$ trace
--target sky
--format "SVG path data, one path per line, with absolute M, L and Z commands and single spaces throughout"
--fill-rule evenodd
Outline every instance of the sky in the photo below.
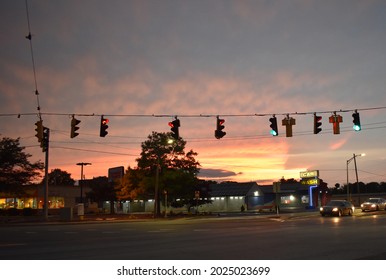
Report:
M 150 1 L 142 0 L 86 1 L 1 0 L 0 5 L 1 52 L 0 57 L 0 137 L 20 138 L 20 143 L 31 156 L 30 161 L 45 160 L 35 134 L 35 123 L 41 114 L 44 126 L 50 128 L 49 170 L 61 168 L 78 181 L 81 172 L 79 162 L 92 163 L 84 168 L 85 179 L 107 175 L 108 169 L 117 166 L 134 167 L 141 151 L 141 143 L 153 132 L 170 132 L 168 124 L 176 115 L 181 122 L 180 135 L 187 142 L 186 151 L 192 150 L 198 153 L 196 159 L 201 163 L 200 178 L 219 181 L 256 182 L 264 185 L 285 178 L 299 179 L 300 171 L 319 170 L 320 177 L 331 186 L 346 183 L 348 167 L 350 183 L 355 181 L 353 155 L 367 154 L 356 158 L 359 180 L 365 182 L 386 182 L 386 93 L 386 2 L 373 0 L 314 1 L 310 0 L 246 1 L 194 1 L 178 0 Z M 281 120 L 288 116 L 296 120 L 292 137 L 287 137 Z M 339 134 L 333 134 L 329 117 L 335 113 L 343 118 Z M 225 120 L 225 137 L 215 139 L 216 115 Z M 108 136 L 99 138 L 100 115 L 109 119 Z M 313 135 L 313 112 L 322 116 L 322 132 Z M 70 138 L 70 123 L 73 114 L 80 122 L 77 138 Z M 362 130 L 357 132 L 352 129 L 352 114 L 356 109 L 360 114 Z M 279 134 L 275 137 L 271 135 L 269 117 L 277 116 Z M 25 39 L 31 30 L 32 40 Z

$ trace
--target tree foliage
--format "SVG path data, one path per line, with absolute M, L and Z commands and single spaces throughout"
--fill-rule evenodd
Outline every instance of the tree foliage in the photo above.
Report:
M 357 185 L 356 183 L 349 183 L 349 189 L 350 193 L 354 194 L 358 193 L 358 187 L 359 185 L 359 192 L 362 193 L 381 193 L 386 192 L 386 183 L 384 182 L 379 183 L 377 182 L 372 182 L 368 183 L 358 182 L 358 186 Z M 338 183 L 336 183 L 334 188 L 331 189 L 332 193 L 335 194 L 346 194 L 347 192 L 347 184 L 341 185 Z
M 23 186 L 31 183 L 41 177 L 41 173 L 43 168 L 43 163 L 39 161 L 32 163 L 28 159 L 32 156 L 29 154 L 24 152 L 25 147 L 20 146 L 20 138 L 14 139 L 4 137 L 0 142 L 0 190 L 16 195 L 21 195 L 24 193 Z
M 74 179 L 71 178 L 71 174 L 67 172 L 60 169 L 53 169 L 48 175 L 48 181 L 49 185 L 56 185 L 73 186 L 75 182 Z
M 131 199 L 150 198 L 155 196 L 155 190 L 157 167 L 159 173 L 158 182 L 159 192 L 167 191 L 169 200 L 172 201 L 177 198 L 189 198 L 194 197 L 194 191 L 197 185 L 197 176 L 200 164 L 195 159 L 196 153 L 192 150 L 185 152 L 186 142 L 180 137 L 177 141 L 170 142 L 171 137 L 170 133 L 161 133 L 153 132 L 146 141 L 141 144 L 142 150 L 140 157 L 136 159 L 137 163 L 137 168 L 128 168 L 121 182 L 118 197 L 122 199 Z
M 114 212 L 114 202 L 117 199 L 114 182 L 109 182 L 107 177 L 105 176 L 100 176 L 87 181 L 87 183 L 91 190 L 90 192 L 86 193 L 86 196 L 100 205 L 105 201 L 110 201 L 110 213 L 113 214 Z

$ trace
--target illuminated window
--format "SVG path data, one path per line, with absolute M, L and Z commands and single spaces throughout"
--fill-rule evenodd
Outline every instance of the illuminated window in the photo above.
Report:
M 301 202 L 305 204 L 308 204 L 309 202 L 309 196 L 307 195 L 303 195 L 301 198 Z
M 287 195 L 289 196 L 282 196 L 281 199 L 281 203 L 284 204 L 291 204 L 296 202 L 296 198 L 292 195 Z

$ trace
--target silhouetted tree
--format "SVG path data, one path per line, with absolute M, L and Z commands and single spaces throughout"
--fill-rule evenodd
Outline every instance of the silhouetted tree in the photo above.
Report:
M 155 189 L 157 169 L 158 167 L 158 207 L 156 210 L 158 215 L 160 211 L 159 207 L 160 195 L 164 190 L 167 191 L 169 202 L 177 198 L 186 199 L 194 197 L 194 192 L 197 185 L 197 175 L 199 171 L 199 164 L 195 159 L 196 153 L 191 150 L 185 153 L 185 148 L 186 142 L 180 137 L 176 140 L 170 141 L 172 138 L 170 133 L 161 133 L 153 132 L 146 141 L 141 144 L 142 150 L 140 158 L 136 158 L 137 164 L 137 168 L 129 168 L 121 181 L 118 196 L 134 199 L 143 196 L 155 196 Z
M 24 186 L 31 183 L 41 177 L 41 173 L 43 169 L 43 163 L 39 161 L 32 163 L 28 159 L 32 156 L 29 154 L 24 152 L 25 147 L 20 146 L 20 139 L 3 138 L 0 142 L 0 190 L 16 196 L 24 195 Z
M 71 178 L 71 174 L 65 171 L 63 171 L 60 169 L 53 169 L 48 175 L 48 180 L 49 185 L 62 185 L 73 186 L 75 182 L 76 181 Z
M 109 182 L 107 177 L 105 176 L 100 176 L 102 177 L 97 177 L 87 181 L 88 184 L 91 189 L 91 191 L 87 193 L 86 192 L 86 196 L 96 202 L 100 205 L 105 201 L 109 201 L 110 203 L 110 213 L 113 214 L 114 212 L 114 203 L 117 199 L 114 184 L 113 182 Z

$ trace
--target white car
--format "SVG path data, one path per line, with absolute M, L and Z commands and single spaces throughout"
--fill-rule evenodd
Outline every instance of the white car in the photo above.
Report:
M 370 198 L 363 203 L 361 205 L 362 212 L 367 211 L 372 211 L 385 210 L 386 208 L 386 200 L 382 198 Z

